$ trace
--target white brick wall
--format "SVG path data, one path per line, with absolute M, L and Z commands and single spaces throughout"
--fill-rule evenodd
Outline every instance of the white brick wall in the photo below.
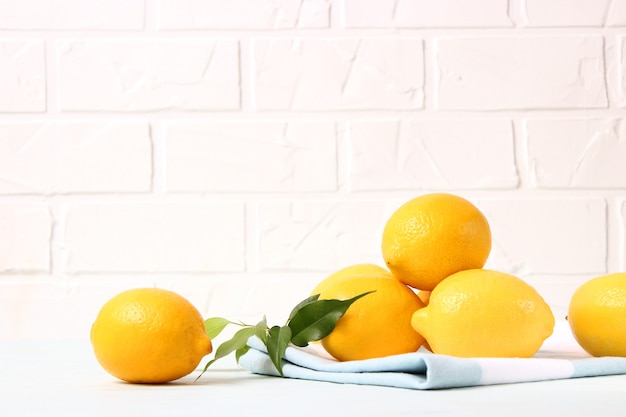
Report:
M 278 192 L 335 191 L 337 187 L 336 160 L 336 128 L 333 122 L 315 122 L 294 120 L 289 122 L 269 122 L 251 120 L 240 122 L 172 122 L 165 127 L 167 175 L 167 187 L 168 191 L 223 192 Z
M 43 194 L 97 192 L 149 192 L 151 188 L 151 174 L 152 170 L 150 128 L 147 122 L 87 121 L 56 122 L 51 118 L 44 121 L 24 122 L 7 122 L 0 125 L 0 194 Z
M 45 95 L 46 83 L 46 74 L 45 49 L 44 42 L 36 39 L 30 40 L 0 39 L 0 92 L 0 109 L 3 113 L 16 112 L 38 112 L 46 110 L 46 99 Z
M 319 111 L 373 109 L 412 109 L 421 108 L 423 104 L 423 43 L 422 39 L 394 37 L 390 38 L 357 38 L 313 39 L 309 38 L 256 40 L 253 45 L 254 51 L 253 81 L 256 108 L 263 110 L 308 110 Z
M 233 0 L 226 2 L 219 0 L 206 0 L 202 1 L 186 0 L 158 0 L 158 7 L 159 14 L 158 23 L 158 28 L 166 30 L 214 29 L 227 30 L 243 30 L 262 29 L 266 30 L 302 28 L 328 28 L 330 3 L 324 0 L 305 0 L 299 1 L 285 0 L 265 1 Z
M 17 271 L 32 272 L 50 272 L 50 242 L 52 227 L 52 221 L 49 210 L 41 204 L 1 204 L 0 209 L 0 232 L 2 236 L 0 243 L 0 271 L 5 272 Z
M 167 39 L 166 40 L 130 39 L 82 41 L 66 40 L 58 41 L 56 45 L 57 56 L 59 105 L 62 111 L 118 111 L 187 110 L 236 110 L 239 106 L 239 87 L 238 46 L 236 41 L 229 40 Z
M 519 36 L 442 39 L 435 43 L 437 57 L 436 70 L 438 77 L 436 82 L 438 108 L 445 110 L 557 109 L 596 108 L 605 108 L 607 104 L 604 63 L 604 45 L 602 37 L 573 35 L 561 36 L 529 36 Z
M 352 150 L 349 161 L 351 165 L 350 178 L 352 189 L 356 191 L 377 190 L 406 190 L 428 188 L 452 190 L 459 189 L 514 188 L 519 182 L 515 162 L 515 151 L 512 124 L 509 120 L 451 119 L 442 120 L 417 120 L 413 119 L 399 120 L 356 121 L 349 124 L 349 142 Z M 469 163 L 472 169 L 458 169 Z
M 482 208 L 492 224 L 495 244 L 487 266 L 518 274 L 536 286 L 562 319 L 574 288 L 593 276 L 626 269 L 626 0 L 373 0 L 109 0 L 0 0 L 0 339 L 87 338 L 89 326 L 103 301 L 129 287 L 158 286 L 177 290 L 192 300 L 205 316 L 225 315 L 233 319 L 256 320 L 265 313 L 278 321 L 327 274 L 350 263 L 382 263 L 379 238 L 386 219 L 400 203 L 427 191 L 449 191 L 465 196 Z
M 115 202 L 91 204 L 72 204 L 66 209 L 64 234 L 65 240 L 66 260 L 64 268 L 68 273 L 95 272 L 179 272 L 183 273 L 198 272 L 223 272 L 242 271 L 245 266 L 243 255 L 244 229 L 243 207 L 242 203 L 198 203 L 190 201 L 182 203 L 148 203 L 120 204 Z
M 511 27 L 511 22 L 507 13 L 508 5 L 508 0 L 485 0 L 481 2 L 482 11 L 478 13 L 475 4 L 458 0 L 443 0 L 435 2 L 430 2 L 426 0 L 416 1 L 407 0 L 389 1 L 374 1 L 366 7 L 358 0 L 345 0 L 346 27 L 399 27 L 416 28 L 423 27 L 427 28 L 444 27 Z

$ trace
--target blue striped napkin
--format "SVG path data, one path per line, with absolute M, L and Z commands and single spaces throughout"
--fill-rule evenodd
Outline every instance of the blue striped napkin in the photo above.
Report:
M 318 344 L 304 348 L 288 347 L 284 357 L 283 373 L 285 377 L 339 383 L 360 384 L 417 389 L 440 389 L 573 378 L 621 374 L 626 374 L 626 358 L 605 357 L 599 358 L 591 358 L 578 348 L 563 350 L 563 344 L 558 342 L 555 344 L 546 343 L 534 358 L 460 358 L 435 354 L 422 350 L 418 352 L 366 360 L 339 362 L 328 356 Z M 248 343 L 251 349 L 239 359 L 240 366 L 253 373 L 275 376 L 278 374 L 265 350 L 263 343 L 259 339 L 251 338 Z

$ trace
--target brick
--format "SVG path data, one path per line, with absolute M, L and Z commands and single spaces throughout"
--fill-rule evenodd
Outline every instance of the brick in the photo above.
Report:
M 626 119 L 598 119 L 590 120 L 572 119 L 570 120 L 527 120 L 526 125 L 528 140 L 528 159 L 530 166 L 531 180 L 534 186 L 542 188 L 626 188 Z
M 610 4 L 606 19 L 606 25 L 610 27 L 626 27 L 626 0 L 611 0 Z
M 148 123 L 134 122 L 32 122 L 0 124 L 0 194 L 40 193 L 45 194 L 83 192 L 141 192 L 150 190 L 152 170 L 150 130 Z
M 191 110 L 235 109 L 239 108 L 239 91 L 238 42 L 230 40 L 200 40 L 196 39 L 176 40 L 124 40 L 59 41 L 57 46 L 59 67 L 59 93 L 61 110 L 83 110 L 142 111 L 183 109 Z
M 331 122 L 261 122 L 249 121 L 244 122 L 190 123 L 184 122 L 167 124 L 166 131 L 167 188 L 171 191 L 260 191 L 279 192 L 334 191 L 337 187 L 337 167 L 335 125 Z
M 485 0 L 470 2 L 459 0 L 441 0 L 434 2 L 426 0 L 377 0 L 368 2 L 366 8 L 361 0 L 345 0 L 344 5 L 345 23 L 346 27 L 394 27 L 411 28 L 434 27 L 512 27 L 508 14 L 508 0 Z
M 50 270 L 50 241 L 52 230 L 52 220 L 50 212 L 47 206 L 31 204 L 1 204 L 0 209 L 0 272 L 16 271 L 39 272 L 46 272 Z
M 259 243 L 259 266 L 262 271 L 287 270 L 312 272 L 333 271 L 353 263 L 366 262 L 383 264 L 380 246 L 382 229 L 388 208 L 385 202 L 360 201 L 356 202 L 336 201 L 307 201 L 261 203 L 258 212 Z
M 571 1 L 557 0 L 524 0 L 524 13 L 527 20 L 525 26 L 534 27 L 548 27 L 552 26 L 573 27 L 583 26 L 594 27 L 600 27 L 604 26 L 611 0 L 577 0 L 574 7 Z
M 511 122 L 507 120 L 399 120 L 351 122 L 349 130 L 350 151 L 350 185 L 353 190 L 435 189 L 510 188 L 516 187 L 519 181 L 515 161 L 513 132 Z M 471 169 L 458 169 L 462 167 L 471 165 Z
M 46 110 L 46 83 L 45 48 L 43 42 L 36 40 L 22 41 L 0 40 L 0 92 L 0 112 L 40 112 Z
M 104 29 L 108 30 L 131 29 L 142 29 L 144 21 L 144 0 L 110 0 L 105 2 L 93 1 L 57 0 L 52 2 L 48 0 L 22 0 L 18 1 L 2 0 L 0 4 L 0 29 L 41 29 L 64 30 L 70 29 L 81 30 Z
M 160 0 L 158 4 L 159 12 L 159 28 L 163 30 L 208 29 L 242 30 L 257 29 L 324 28 L 329 26 L 330 5 L 328 0 L 311 0 L 295 1 L 289 0 L 267 1 L 232 0 L 227 2 L 219 0 L 205 0 L 201 2 L 192 0 Z
M 314 110 L 391 109 L 416 109 L 423 107 L 423 87 L 424 83 L 423 44 L 422 39 L 404 38 L 387 39 L 379 38 L 355 39 L 317 39 L 305 38 L 296 40 L 280 39 L 259 39 L 254 42 L 254 84 L 256 104 L 259 109 L 289 110 Z
M 447 110 L 458 109 L 476 110 L 605 108 L 608 104 L 604 73 L 604 47 L 602 38 L 594 36 L 556 36 L 552 37 L 528 36 L 520 37 L 437 39 L 436 44 L 438 78 L 436 88 L 438 108 Z
M 607 231 L 606 204 L 604 200 L 564 199 L 516 199 L 514 200 L 481 200 L 476 203 L 490 222 L 493 240 L 493 246 L 486 267 L 522 275 L 535 274 L 601 274 L 607 271 Z
M 73 204 L 67 207 L 65 238 L 67 251 L 66 270 L 71 273 L 84 272 L 194 272 L 239 271 L 245 269 L 244 252 L 244 228 L 243 205 L 239 203 L 190 203 L 183 203 Z

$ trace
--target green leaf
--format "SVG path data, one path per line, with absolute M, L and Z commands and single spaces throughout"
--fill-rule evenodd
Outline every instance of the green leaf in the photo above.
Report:
M 245 346 L 240 348 L 235 351 L 236 359 L 237 363 L 238 363 L 240 358 L 251 349 L 249 345 L 247 345 Z
M 207 370 L 213 363 L 222 358 L 233 352 L 238 350 L 244 348 L 247 344 L 248 339 L 256 334 L 258 330 L 256 327 L 245 327 L 235 333 L 232 338 L 224 342 L 216 349 L 214 359 L 208 362 L 205 367 L 203 372 Z
M 254 328 L 256 329 L 255 335 L 264 343 L 262 344 L 266 344 L 266 340 L 267 336 L 268 328 L 266 316 L 264 316 L 262 320 L 258 323 L 256 325 Z
M 282 359 L 291 339 L 292 331 L 288 326 L 274 326 L 269 330 L 266 342 L 266 346 L 268 351 L 268 355 L 281 376 L 283 376 L 282 365 Z
M 345 313 L 354 302 L 375 291 L 371 291 L 356 296 L 347 300 L 338 300 L 334 299 L 324 300 L 316 300 L 305 305 L 297 311 L 293 318 L 289 321 L 288 326 L 292 331 L 291 341 L 294 345 L 302 347 L 307 346 L 309 342 L 319 340 L 330 334 L 335 327 L 336 323 Z
M 297 314 L 300 309 L 309 304 L 318 300 L 320 294 L 316 294 L 307 298 L 296 305 L 292 310 L 287 321 L 288 322 Z
M 213 339 L 218 336 L 221 332 L 227 325 L 233 323 L 226 319 L 219 317 L 214 317 L 204 320 L 205 328 L 207 336 L 211 339 Z

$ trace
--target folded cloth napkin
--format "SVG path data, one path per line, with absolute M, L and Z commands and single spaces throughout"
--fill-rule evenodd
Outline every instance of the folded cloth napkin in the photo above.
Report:
M 379 358 L 364 360 L 339 362 L 331 358 L 317 346 L 302 348 L 290 346 L 285 353 L 283 365 L 283 373 L 285 377 L 339 383 L 374 385 L 415 389 L 439 389 L 572 378 L 621 374 L 626 374 L 626 358 L 607 357 L 592 358 L 580 351 L 563 352 L 542 350 L 534 358 L 459 358 L 422 351 Z M 251 349 L 239 359 L 240 366 L 248 371 L 259 374 L 279 376 L 267 353 L 263 344 L 258 338 L 251 338 L 248 343 Z

